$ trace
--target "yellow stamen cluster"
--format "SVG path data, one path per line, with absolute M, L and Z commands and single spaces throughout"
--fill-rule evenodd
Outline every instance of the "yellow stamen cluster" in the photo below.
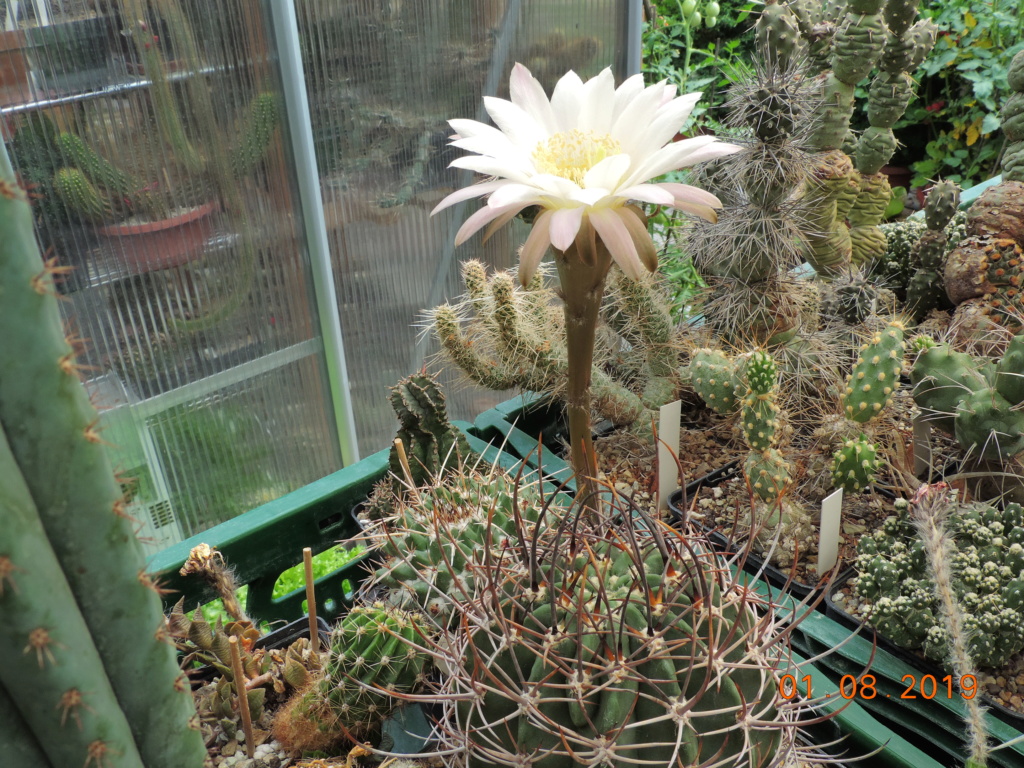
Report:
M 538 172 L 566 178 L 578 184 L 582 184 L 584 176 L 594 166 L 607 157 L 622 153 L 622 148 L 618 141 L 608 134 L 599 134 L 591 130 L 574 129 L 570 131 L 556 133 L 543 142 L 537 145 L 532 154 L 533 161 Z

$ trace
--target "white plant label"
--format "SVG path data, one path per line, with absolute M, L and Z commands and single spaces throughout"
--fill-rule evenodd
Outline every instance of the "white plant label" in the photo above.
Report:
M 820 578 L 834 567 L 838 559 L 843 491 L 842 487 L 823 499 L 821 506 L 821 517 L 817 573 Z
M 913 440 L 914 462 L 914 474 L 920 477 L 929 469 L 932 458 L 930 442 L 930 425 L 920 414 L 913 417 Z
M 681 399 L 662 406 L 659 413 L 659 423 L 657 449 L 659 473 L 658 484 L 658 507 L 660 511 L 668 508 L 668 497 L 679 488 L 679 475 L 677 461 L 677 453 L 680 437 Z

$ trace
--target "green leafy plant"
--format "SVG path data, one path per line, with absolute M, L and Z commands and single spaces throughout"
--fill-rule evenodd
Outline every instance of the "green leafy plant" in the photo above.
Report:
M 920 13 L 934 20 L 939 28 L 938 38 L 931 53 L 913 75 L 918 84 L 918 96 L 896 127 L 896 136 L 906 147 L 901 154 L 907 159 L 924 157 L 910 164 L 915 174 L 911 185 L 921 186 L 938 177 L 958 182 L 966 188 L 994 175 L 1004 142 L 999 127 L 999 108 L 1010 92 L 1007 82 L 1007 70 L 1015 53 L 1024 49 L 1024 19 L 1016 2 L 1003 0 L 956 0 L 952 2 L 925 4 Z M 923 132 L 928 137 L 923 144 L 919 138 Z

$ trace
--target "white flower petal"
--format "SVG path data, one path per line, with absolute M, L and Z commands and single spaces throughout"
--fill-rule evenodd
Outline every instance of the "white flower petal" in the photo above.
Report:
M 533 116 L 549 135 L 559 131 L 558 124 L 550 102 L 541 84 L 523 64 L 515 63 L 510 78 L 510 95 L 511 101 Z
M 601 188 L 609 190 L 616 189 L 630 168 L 632 158 L 627 154 L 617 154 L 603 159 L 593 166 L 584 176 L 582 187 L 587 188 Z
M 644 184 L 616 190 L 614 195 L 629 200 L 635 200 L 660 205 L 672 205 L 676 199 L 671 192 L 662 188 L 660 185 Z
M 568 131 L 577 127 L 577 121 L 583 97 L 583 82 L 575 72 L 570 70 L 556 84 L 551 99 L 551 103 L 560 131 Z
M 485 244 L 495 233 L 518 215 L 523 210 L 515 206 L 509 206 L 509 210 L 496 218 L 488 225 L 482 237 L 481 244 Z
M 623 182 L 630 185 L 641 183 L 671 171 L 738 151 L 739 147 L 719 141 L 713 136 L 701 136 L 670 144 L 659 150 L 638 165 L 634 165 L 629 178 Z
M 581 203 L 587 206 L 593 206 L 611 196 L 610 190 L 602 188 L 589 188 L 587 189 L 581 189 L 571 195 L 569 199 L 575 202 Z
M 614 100 L 615 88 L 614 77 L 610 68 L 606 68 L 600 73 L 586 82 L 583 87 L 583 96 L 579 115 L 577 119 L 577 127 L 583 130 L 592 130 L 599 134 L 609 134 L 612 126 L 612 117 L 608 107 Z
M 550 245 L 550 226 L 552 215 L 552 211 L 544 211 L 535 220 L 530 233 L 520 252 L 519 277 L 520 282 L 523 286 L 527 286 L 532 278 L 540 262 Z
M 674 84 L 666 84 L 665 90 L 662 96 L 662 107 L 676 98 L 677 90 L 677 86 Z M 698 98 L 703 94 L 700 92 L 696 92 L 695 96 Z
M 648 125 L 643 127 L 630 141 L 630 145 L 624 148 L 630 152 L 635 152 L 637 148 L 648 148 L 659 149 L 672 140 L 686 121 L 696 104 L 700 94 L 687 94 L 672 101 L 659 109 L 653 121 Z
M 631 207 L 624 207 L 618 210 L 619 217 L 631 236 L 641 262 L 649 272 L 654 272 L 657 268 L 658 263 L 657 250 L 645 224 Z
M 628 106 L 615 120 L 611 127 L 610 134 L 625 146 L 631 143 L 631 137 L 652 122 L 660 106 L 664 85 L 658 84 L 646 88 L 632 99 Z
M 495 219 L 513 210 L 517 212 L 526 206 L 524 205 L 514 205 L 496 209 L 485 206 L 481 208 L 468 218 L 463 224 L 458 231 L 455 238 L 455 246 L 460 245 L 472 236 L 481 228 Z
M 712 207 L 703 205 L 699 203 L 692 203 L 681 201 L 677 201 L 670 207 L 695 215 L 712 223 L 716 223 L 718 219 L 717 211 Z
M 511 157 L 493 158 L 482 156 L 468 156 L 457 158 L 450 163 L 450 167 L 460 168 L 474 171 L 486 176 L 501 177 L 527 184 L 532 173 L 532 167 L 526 166 L 516 158 Z
M 640 279 L 643 267 L 634 242 L 626 226 L 618 214 L 618 210 L 604 209 L 589 212 L 589 220 L 609 251 L 612 257 L 626 275 L 634 280 Z
M 451 142 L 451 146 L 467 151 L 494 158 L 498 158 L 509 155 L 516 156 L 521 162 L 529 157 L 521 148 L 514 144 L 501 131 L 494 131 L 498 136 L 483 135 L 466 138 L 461 138 Z
M 464 201 L 490 193 L 501 187 L 511 182 L 500 180 L 480 183 L 463 188 L 452 193 L 445 197 L 431 212 L 431 216 L 451 206 Z
M 550 226 L 550 239 L 553 246 L 559 250 L 564 251 L 570 247 L 575 240 L 580 228 L 584 211 L 584 207 L 575 207 L 573 208 L 561 208 L 553 211 Z
M 580 191 L 581 187 L 573 181 L 569 179 L 551 174 L 537 174 L 530 177 L 529 183 L 553 198 L 572 199 L 572 196 Z
M 493 208 L 500 208 L 515 204 L 536 204 L 541 202 L 542 192 L 532 185 L 511 183 L 504 185 L 490 196 L 486 204 Z
M 548 135 L 543 127 L 533 116 L 517 105 L 505 100 L 494 97 L 484 97 L 485 108 L 496 125 L 515 144 L 527 151 L 531 151 L 540 142 L 546 139 Z
M 612 109 L 612 123 L 616 120 L 628 106 L 634 98 L 644 90 L 643 74 L 637 74 L 628 78 L 616 89 Z
M 693 186 L 685 184 L 669 182 L 665 182 L 656 185 L 666 190 L 678 201 L 703 204 L 715 208 L 721 208 L 722 204 L 718 198 L 714 194 Z
M 451 119 L 447 121 L 457 134 L 457 138 L 470 138 L 482 135 L 491 135 L 495 134 L 504 135 L 495 127 L 478 121 L 467 119 Z

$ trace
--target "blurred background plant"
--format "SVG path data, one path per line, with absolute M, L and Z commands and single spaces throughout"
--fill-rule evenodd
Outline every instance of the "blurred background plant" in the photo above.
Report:
M 1024 20 L 1018 0 L 950 0 L 944 3 L 922 3 L 921 15 L 932 19 L 939 27 L 938 37 L 933 50 L 914 74 L 918 94 L 893 130 L 902 146 L 892 163 L 909 166 L 913 171 L 912 186 L 923 186 L 933 179 L 941 178 L 957 182 L 965 189 L 995 175 L 1005 141 L 999 126 L 999 108 L 1010 93 L 1006 77 L 1009 64 L 1015 53 L 1024 49 Z

